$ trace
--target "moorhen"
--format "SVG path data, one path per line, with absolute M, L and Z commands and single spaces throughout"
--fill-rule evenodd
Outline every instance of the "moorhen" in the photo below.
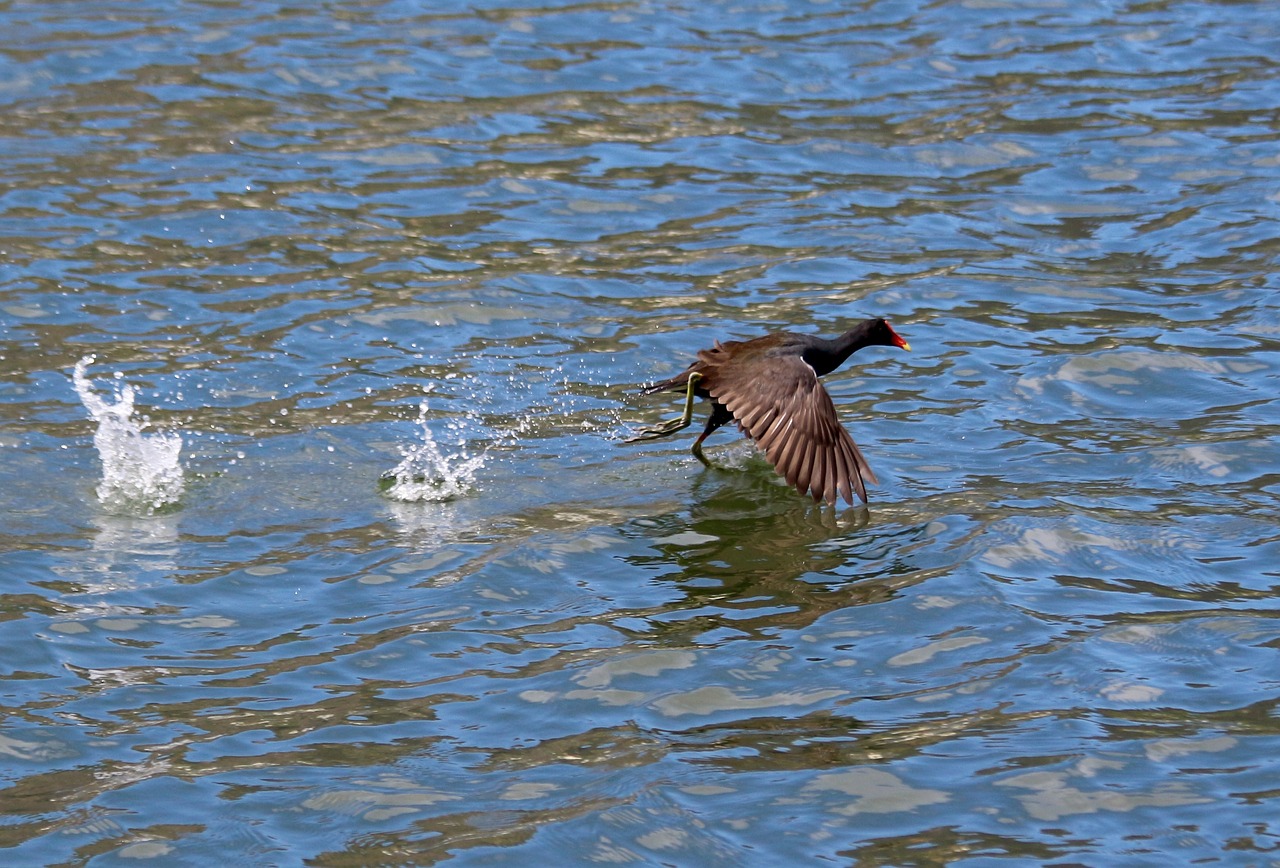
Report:
M 866 503 L 865 481 L 878 482 L 850 435 L 841 425 L 831 398 L 818 378 L 838 368 L 855 352 L 864 347 L 878 345 L 911 349 L 883 317 L 863 321 L 834 340 L 779 331 L 748 341 L 717 342 L 711 349 L 700 350 L 696 361 L 678 375 L 642 390 L 645 395 L 666 391 L 685 391 L 686 399 L 682 418 L 641 432 L 626 442 L 642 441 L 668 436 L 691 425 L 695 396 L 712 400 L 711 413 L 705 428 L 692 446 L 693 455 L 710 467 L 700 445 L 713 431 L 732 421 L 761 448 L 776 471 L 802 494 L 809 492 L 816 501 L 836 502 L 837 491 L 851 506 L 853 490 Z

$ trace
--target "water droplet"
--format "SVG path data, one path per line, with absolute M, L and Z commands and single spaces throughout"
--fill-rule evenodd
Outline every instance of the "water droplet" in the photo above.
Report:
M 141 512 L 149 514 L 180 501 L 184 486 L 180 455 L 182 438 L 174 433 L 142 434 L 149 421 L 145 416 L 138 419 L 134 417 L 134 388 L 122 382 L 123 374 L 116 372 L 115 402 L 94 394 L 92 382 L 87 377 L 87 368 L 95 359 L 87 355 L 76 364 L 72 376 L 74 387 L 83 404 L 97 423 L 93 441 L 103 465 L 103 479 L 97 490 L 98 500 L 110 509 L 130 514 Z
M 468 454 L 465 441 L 454 424 L 445 425 L 460 439 L 457 451 L 447 453 L 443 452 L 430 427 L 428 402 L 424 398 L 419 405 L 418 423 L 420 430 L 420 442 L 401 448 L 402 460 L 397 466 L 383 475 L 384 493 L 395 500 L 409 502 L 453 500 L 475 487 L 475 474 L 485 463 L 486 453 Z

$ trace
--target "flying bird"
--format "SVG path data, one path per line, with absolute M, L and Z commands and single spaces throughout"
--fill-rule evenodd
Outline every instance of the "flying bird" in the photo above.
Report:
M 854 353 L 867 346 L 893 346 L 910 351 L 910 345 L 882 318 L 866 319 L 835 339 L 784 332 L 772 333 L 752 340 L 716 342 L 712 348 L 699 351 L 696 360 L 682 373 L 642 390 L 644 395 L 673 390 L 686 393 L 682 418 L 641 431 L 627 443 L 667 437 L 691 425 L 695 397 L 711 400 L 711 415 L 691 449 L 697 459 L 710 466 L 702 450 L 702 442 L 717 429 L 732 421 L 763 450 L 767 459 L 784 479 L 802 494 L 810 493 L 815 500 L 835 504 L 837 493 L 853 506 L 853 491 L 866 503 L 865 482 L 878 482 L 855 442 L 839 421 L 832 399 L 818 378 L 839 368 Z

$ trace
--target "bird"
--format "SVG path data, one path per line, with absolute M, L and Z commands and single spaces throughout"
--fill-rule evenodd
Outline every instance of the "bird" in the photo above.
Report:
M 837 369 L 854 353 L 867 346 L 894 346 L 910 352 L 910 346 L 883 317 L 864 320 L 834 339 L 788 332 L 775 332 L 749 340 L 716 341 L 712 347 L 698 352 L 697 359 L 682 373 L 641 390 L 641 396 L 670 391 L 685 392 L 685 404 L 682 418 L 640 431 L 626 442 L 637 442 L 670 436 L 692 424 L 695 397 L 711 400 L 711 412 L 704 429 L 692 446 L 692 453 L 705 465 L 712 466 L 701 450 L 704 439 L 731 421 L 761 448 L 776 472 L 801 494 L 810 493 L 815 502 L 836 503 L 837 493 L 854 506 L 853 493 L 867 503 L 865 483 L 879 484 L 855 442 L 839 421 L 834 404 L 819 378 Z

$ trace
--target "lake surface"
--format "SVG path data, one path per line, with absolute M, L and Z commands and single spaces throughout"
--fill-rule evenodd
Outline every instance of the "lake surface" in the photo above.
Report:
M 225 3 L 15 2 L 0 5 L 0 841 L 9 865 L 657 864 L 661 865 L 1280 865 L 1280 18 L 1273 3 L 878 2 Z M 698 427 L 670 439 L 628 445 L 627 435 L 679 413 L 679 397 L 635 394 L 686 365 L 700 347 L 783 329 L 832 335 L 868 316 L 887 316 L 914 349 L 867 348 L 826 384 L 879 478 L 868 508 L 818 505 L 788 488 L 731 428 L 708 440 L 711 470 L 688 454 Z M 379 477 L 402 464 L 402 487 L 387 492 Z

